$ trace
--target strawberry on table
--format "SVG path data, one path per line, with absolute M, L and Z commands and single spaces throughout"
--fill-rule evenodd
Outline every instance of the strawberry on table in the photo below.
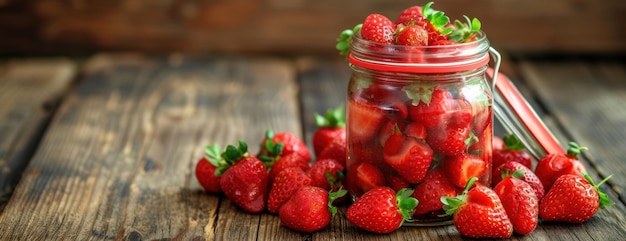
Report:
M 316 186 L 322 188 L 326 190 L 338 190 L 342 185 L 343 180 L 345 175 L 344 171 L 345 169 L 343 165 L 332 159 L 324 159 L 315 161 L 308 171 L 308 174 L 311 178 L 311 185 Z
M 260 158 L 264 156 L 275 157 L 292 154 L 292 153 L 299 156 L 306 161 L 309 162 L 311 158 L 308 148 L 301 138 L 295 134 L 290 132 L 279 132 L 275 133 L 274 131 L 268 129 L 265 134 L 265 138 L 261 141 L 259 153 L 256 155 Z M 277 147 L 282 146 L 282 149 Z M 271 163 L 270 165 L 267 167 L 271 167 Z
M 205 147 L 205 156 L 198 161 L 195 168 L 195 174 L 198 181 L 205 190 L 209 192 L 218 193 L 222 192 L 220 185 L 220 176 L 216 174 L 216 170 L 222 161 L 221 154 L 222 151 L 219 145 L 215 144 L 215 145 Z
M 607 195 L 600 190 L 599 186 L 608 180 L 611 176 L 607 177 L 597 185 L 588 174 L 582 172 L 583 178 L 579 175 L 567 174 L 561 176 L 557 178 L 553 185 L 540 202 L 539 216 L 546 221 L 558 221 L 574 223 L 582 223 L 592 218 L 599 209 L 614 205 L 609 199 Z
M 224 194 L 233 202 L 245 211 L 251 213 L 259 213 L 265 210 L 268 192 L 269 191 L 268 174 L 267 169 L 261 161 L 249 153 L 245 142 L 239 141 L 238 147 L 228 145 L 222 156 L 225 162 L 218 169 L 218 174 L 221 174 L 220 181 L 220 186 Z
M 573 142 L 570 142 L 567 154 L 556 154 L 554 153 L 546 155 L 539 160 L 535 169 L 535 173 L 542 183 L 546 191 L 549 191 L 556 179 L 561 176 L 567 174 L 578 175 L 582 177 L 581 171 L 587 172 L 585 167 L 578 157 L 582 150 L 587 150 L 587 147 L 582 147 Z
M 314 153 L 318 155 L 331 143 L 337 138 L 341 138 L 342 136 L 345 141 L 345 127 L 346 123 L 345 116 L 345 111 L 342 105 L 334 109 L 328 110 L 323 116 L 316 113 L 314 115 L 315 124 L 317 129 L 314 133 L 312 138 Z
M 517 172 L 514 176 L 510 176 L 501 181 L 494 187 L 494 191 L 497 193 L 508 216 L 513 226 L 513 232 L 524 235 L 531 233 L 536 228 L 538 223 L 539 203 L 539 199 L 535 194 L 535 190 L 526 182 L 520 179 L 521 175 L 524 175 L 520 172 Z
M 432 149 L 424 142 L 410 136 L 406 136 L 396 127 L 395 133 L 387 139 L 383 148 L 383 154 L 385 162 L 390 166 L 406 180 L 411 184 L 415 184 L 421 181 L 425 177 L 426 173 L 430 167 L 434 154 Z
M 379 187 L 371 190 L 364 194 L 349 207 L 346 213 L 346 217 L 351 223 L 360 228 L 375 233 L 389 233 L 398 229 L 406 220 L 410 220 L 413 211 L 418 204 L 415 198 L 410 197 L 412 190 L 408 189 L 401 190 L 397 193 L 390 188 L 386 187 Z
M 505 145 L 504 149 L 497 150 L 493 150 L 493 166 L 497 167 L 507 162 L 511 161 L 515 161 L 524 165 L 529 168 L 532 168 L 532 159 L 530 155 L 526 152 L 526 148 L 522 142 L 513 134 L 509 135 L 505 135 L 502 139 Z
M 454 225 L 461 235 L 473 238 L 508 238 L 512 236 L 513 230 L 513 225 L 509 219 L 498 195 L 490 188 L 479 183 L 475 183 L 476 178 L 472 178 L 468 183 L 463 193 L 453 198 L 447 197 L 442 197 L 443 207 L 447 215 L 453 215 Z
M 271 186 L 275 179 L 278 174 L 283 170 L 287 168 L 293 167 L 297 167 L 301 169 L 306 172 L 309 170 L 309 162 L 303 159 L 298 155 L 293 153 L 286 155 L 281 155 L 275 160 L 268 163 L 263 160 L 263 156 L 258 158 L 264 162 L 266 166 L 270 166 L 269 174 L 268 175 L 270 186 Z
M 515 161 L 513 161 L 502 164 L 494 169 L 494 174 L 492 177 L 492 186 L 496 185 L 504 179 L 511 176 L 518 175 L 518 178 L 527 183 L 532 187 L 538 199 L 541 200 L 545 194 L 545 190 L 542 183 L 536 175 L 531 170 L 531 169 L 524 165 Z
M 293 229 L 297 231 L 310 233 L 320 230 L 327 226 L 330 222 L 332 218 L 337 212 L 336 208 L 332 204 L 335 199 L 345 196 L 348 191 L 342 190 L 330 193 L 322 188 L 311 186 L 303 186 L 297 190 L 285 204 L 280 208 L 278 213 L 282 224 L 289 228 Z
M 289 199 L 299 188 L 303 186 L 307 186 L 311 184 L 311 179 L 301 168 L 297 167 L 290 167 L 283 170 L 277 175 L 275 180 L 272 185 L 270 190 L 269 195 L 267 206 L 269 212 L 273 213 L 277 213 L 282 205 L 289 200 Z

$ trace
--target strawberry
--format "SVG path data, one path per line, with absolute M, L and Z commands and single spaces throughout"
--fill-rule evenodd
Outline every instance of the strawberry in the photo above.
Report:
M 393 173 L 395 174 L 387 174 L 385 179 L 388 187 L 392 189 L 397 192 L 405 188 L 410 188 L 411 186 L 405 179 L 398 175 L 399 174 Z M 377 185 L 380 186 L 384 186 L 382 185 Z
M 412 197 L 415 197 L 419 202 L 419 204 L 415 210 L 415 215 L 422 215 L 441 210 L 444 204 L 440 200 L 443 196 L 452 197 L 457 195 L 456 187 L 447 179 L 447 173 L 445 173 L 440 169 L 434 169 L 427 173 L 427 174 L 423 181 L 415 187 Z
M 396 25 L 400 24 L 407 25 L 412 24 L 410 23 L 418 20 L 418 19 L 423 18 L 422 11 L 422 7 L 420 6 L 411 6 L 402 11 L 398 17 L 395 22 Z
M 224 194 L 233 202 L 245 211 L 251 213 L 259 213 L 265 210 L 268 191 L 269 191 L 268 174 L 267 170 L 262 162 L 258 158 L 248 153 L 246 142 L 240 141 L 238 148 L 230 145 L 225 150 L 222 155 L 224 159 L 224 165 L 220 165 L 217 171 L 218 174 L 221 173 L 220 182 L 220 186 Z
M 380 14 L 373 13 L 366 17 L 362 24 L 361 31 L 361 37 L 366 40 L 372 41 L 385 44 L 393 43 L 393 35 L 395 31 L 395 27 L 393 22 L 386 17 Z
M 513 232 L 524 235 L 531 233 L 536 228 L 538 223 L 539 203 L 539 199 L 535 194 L 535 190 L 525 181 L 518 179 L 518 175 L 514 176 L 510 176 L 504 179 L 495 186 L 494 189 L 500 199 L 509 219 L 513 226 Z
M 345 196 L 347 191 L 343 190 L 329 193 L 325 190 L 321 188 L 312 186 L 304 186 L 296 190 L 296 191 L 291 197 L 279 210 L 278 214 L 282 224 L 289 228 L 293 229 L 297 231 L 310 233 L 320 230 L 327 226 L 330 222 L 332 218 L 337 212 L 336 208 L 332 204 L 335 199 Z
M 472 177 L 482 177 L 486 169 L 486 162 L 481 159 L 477 156 L 465 153 L 454 156 L 450 156 L 443 160 L 442 165 L 443 170 L 447 174 L 449 179 L 451 183 L 459 187 L 464 187 L 467 183 Z
M 411 122 L 405 127 L 404 132 L 407 136 L 413 137 L 417 139 L 424 140 L 426 139 L 427 133 L 426 129 L 425 128 L 421 123 L 415 122 Z
M 359 196 L 368 191 L 377 187 L 383 186 L 386 184 L 385 175 L 375 166 L 369 163 L 363 162 L 364 163 L 353 164 L 348 171 L 347 175 L 348 187 L 353 194 Z
M 309 162 L 303 159 L 295 153 L 291 153 L 291 154 L 279 156 L 279 157 L 274 164 L 270 164 L 270 169 L 268 175 L 270 186 L 271 186 L 275 179 L 278 174 L 283 170 L 290 167 L 297 167 L 301 169 L 305 172 L 309 170 Z M 258 158 L 262 160 L 261 157 Z
M 458 155 L 462 153 L 466 150 L 468 145 L 472 142 L 475 136 L 471 135 L 469 127 L 453 127 L 449 128 L 445 127 L 441 127 L 429 130 L 426 140 L 427 142 L 434 151 L 447 155 L 451 156 Z
M 345 112 L 343 106 L 340 106 L 335 109 L 329 110 L 328 109 L 324 116 L 315 113 L 314 118 L 317 129 L 314 133 L 312 139 L 314 152 L 317 157 L 334 139 L 342 136 L 345 140 L 345 124 L 346 126 L 345 117 Z
M 293 153 L 299 156 L 307 162 L 311 160 L 311 157 L 308 148 L 304 142 L 298 136 L 293 133 L 289 132 L 281 132 L 275 133 L 271 130 L 267 130 L 264 138 L 261 142 L 259 152 L 257 156 L 265 161 L 267 157 L 275 158 L 281 156 L 288 155 Z M 272 163 L 267 165 L 271 168 Z
M 518 178 L 527 183 L 532 187 L 538 199 L 541 200 L 545 194 L 545 190 L 542 183 L 536 175 L 531 170 L 531 169 L 522 164 L 515 161 L 511 161 L 503 164 L 495 168 L 493 174 L 492 179 L 493 187 L 504 179 L 511 176 L 519 175 Z
M 220 176 L 216 175 L 216 171 L 219 164 L 222 161 L 221 156 L 221 149 L 218 144 L 211 146 L 205 146 L 205 156 L 198 161 L 195 168 L 195 174 L 198 181 L 205 190 L 209 192 L 218 193 L 222 192 L 220 185 Z
M 502 137 L 506 148 L 499 150 L 494 150 L 492 158 L 493 166 L 497 167 L 507 162 L 511 161 L 515 161 L 524 165 L 529 168 L 532 168 L 532 157 L 524 150 L 526 149 L 523 143 L 513 134 Z
M 430 83 L 423 83 L 419 82 L 408 85 L 403 88 L 408 96 L 412 99 L 412 104 L 408 107 L 409 116 L 412 120 L 423 124 L 428 129 L 436 128 L 444 122 L 443 117 L 446 112 L 446 101 L 453 99 L 450 93 L 443 89 L 437 89 Z
M 396 35 L 396 43 L 400 45 L 413 46 L 428 46 L 428 32 L 422 27 L 418 25 L 408 25 L 398 29 Z
M 275 180 L 272 185 L 270 190 L 269 195 L 267 206 L 269 212 L 273 213 L 277 213 L 282 205 L 289 200 L 290 197 L 301 187 L 310 185 L 311 179 L 301 168 L 297 167 L 290 167 L 283 170 L 277 175 Z
M 347 133 L 349 139 L 353 142 L 366 142 L 372 139 L 377 134 L 380 127 L 385 122 L 385 112 L 377 106 L 379 105 L 373 102 L 369 102 L 365 99 L 357 97 L 349 99 L 350 103 L 348 106 L 348 121 L 349 121 Z
M 557 178 L 553 185 L 540 202 L 539 211 L 539 216 L 546 221 L 558 221 L 574 223 L 581 223 L 585 222 L 595 215 L 599 209 L 614 205 L 609 199 L 607 195 L 600 190 L 599 186 L 608 180 L 611 176 L 607 177 L 598 184 L 594 183 L 590 176 L 583 172 L 583 176 L 571 174 L 565 174 Z
M 494 135 L 492 141 L 492 146 L 493 152 L 500 150 L 505 148 L 505 145 L 503 139 L 501 137 Z
M 346 138 L 345 127 L 343 130 L 343 134 L 338 136 L 329 143 L 327 145 L 317 156 L 317 159 L 332 159 L 336 161 L 341 165 L 345 166 L 347 161 L 347 142 Z
M 454 225 L 461 235 L 472 238 L 508 238 L 512 236 L 513 228 L 511 221 L 510 221 L 498 195 L 490 188 L 479 183 L 474 182 L 478 179 L 474 177 L 469 180 L 463 192 L 455 197 L 442 197 L 441 200 L 444 205 L 443 208 L 446 212 L 446 215 L 453 215 Z
M 377 187 L 365 193 L 358 199 L 347 209 L 346 216 L 351 223 L 360 228 L 375 233 L 389 233 L 396 230 L 402 225 L 405 220 L 410 220 L 413 211 L 418 204 L 415 198 L 410 197 L 412 190 L 408 189 L 401 190 L 397 193 L 388 187 Z
M 567 174 L 580 175 L 582 178 L 581 171 L 586 172 L 586 169 L 582 163 L 578 159 L 578 155 L 582 150 L 586 150 L 586 147 L 582 147 L 573 142 L 570 142 L 567 154 L 556 154 L 554 153 L 546 155 L 539 160 L 535 169 L 535 173 L 542 183 L 546 191 L 549 191 L 552 185 L 559 176 Z
M 425 143 L 414 138 L 406 136 L 400 132 L 399 128 L 396 128 L 396 132 L 387 139 L 383 148 L 384 151 L 383 156 L 386 163 L 390 166 L 406 180 L 410 183 L 414 184 L 420 182 L 424 177 L 430 166 L 434 154 L 431 148 Z
M 308 171 L 308 174 L 311 178 L 311 186 L 315 186 L 320 187 L 326 190 L 338 190 L 342 186 L 342 182 L 345 175 L 344 172 L 344 166 L 340 164 L 336 161 L 332 159 L 324 159 L 315 161 Z

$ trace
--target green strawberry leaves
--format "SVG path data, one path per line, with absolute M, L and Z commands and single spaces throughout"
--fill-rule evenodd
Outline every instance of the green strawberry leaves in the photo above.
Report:
M 249 156 L 247 144 L 240 140 L 237 147 L 229 144 L 221 155 L 222 160 L 219 164 L 216 170 L 216 176 L 219 176 L 225 172 L 229 167 L 233 165 L 238 161 L 245 157 Z
M 417 106 L 421 102 L 428 104 L 430 103 L 434 89 L 436 85 L 434 82 L 428 81 L 418 81 L 414 83 L 404 86 L 402 89 L 406 94 L 412 101 L 412 105 Z
M 336 191 L 331 191 L 329 192 L 328 209 L 330 212 L 332 217 L 334 217 L 335 216 L 337 212 L 337 208 L 333 205 L 333 202 L 337 199 L 338 199 L 346 195 L 348 190 L 340 189 Z
M 347 29 L 342 31 L 339 37 L 337 40 L 336 48 L 341 56 L 346 56 L 349 54 L 350 50 L 350 46 L 352 41 L 352 37 L 355 33 L 359 32 L 362 26 L 362 24 L 358 24 L 352 29 Z
M 610 200 L 607 194 L 601 191 L 599 187 L 607 181 L 613 176 L 611 175 L 602 180 L 600 183 L 596 184 L 593 180 L 588 174 L 583 171 L 581 171 L 582 174 L 585 179 L 586 180 L 592 185 L 598 193 L 600 205 L 600 208 L 604 208 L 609 206 L 613 206 L 615 203 L 611 201 Z
M 403 215 L 404 219 L 403 221 L 411 221 L 412 219 L 412 215 L 414 211 L 418 204 L 418 200 L 415 198 L 411 197 L 414 191 L 412 189 L 404 188 L 400 190 L 399 190 L 396 195 L 396 202 L 401 214 Z
M 432 9 L 431 6 L 434 2 L 427 2 L 422 8 L 422 14 L 435 28 L 437 30 L 443 35 L 445 35 L 449 33 L 454 29 L 451 28 L 446 28 L 446 27 L 450 22 L 450 17 L 446 16 L 444 12 Z
M 450 216 L 454 214 L 459 207 L 463 204 L 467 202 L 467 194 L 472 187 L 473 187 L 475 182 L 478 178 L 477 177 L 473 177 L 469 179 L 463 192 L 455 197 L 441 197 L 440 201 L 444 204 L 443 208 L 445 212 L 445 214 L 439 215 L 441 217 Z
M 315 123 L 317 128 L 324 127 L 328 127 L 341 128 L 345 127 L 346 123 L 345 113 L 343 105 L 340 105 L 340 106 L 334 109 L 328 109 L 324 116 L 320 115 L 317 113 L 314 114 Z
M 504 136 L 503 137 L 502 139 L 505 145 L 506 149 L 510 150 L 521 151 L 525 149 L 526 148 L 525 146 L 517 136 L 513 134 Z
M 213 166 L 218 167 L 220 163 L 220 162 L 224 162 L 221 156 L 222 151 L 221 147 L 217 144 L 213 144 L 215 145 L 209 145 L 205 147 L 205 154 L 206 158 Z
M 481 26 L 481 22 L 476 18 L 471 19 L 464 15 L 465 23 L 464 23 L 459 20 L 455 20 L 454 24 L 456 29 L 452 30 L 449 35 L 447 39 L 461 43 L 470 41 L 475 35 L 480 32 Z

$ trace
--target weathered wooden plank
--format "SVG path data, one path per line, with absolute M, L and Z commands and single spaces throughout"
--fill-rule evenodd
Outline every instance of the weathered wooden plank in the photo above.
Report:
M 305 1 L 278 0 L 264 1 L 247 0 L 233 1 L 111 1 L 103 0 L 93 1 L 34 0 L 30 1 L 4 1 L 0 6 L 0 34 L 4 38 L 0 45 L 0 51 L 16 53 L 58 53 L 106 50 L 139 50 L 157 52 L 184 51 L 274 52 L 293 53 L 334 53 L 334 42 L 340 31 L 361 22 L 369 13 L 381 13 L 394 20 L 402 10 L 411 5 L 422 5 L 428 1 L 407 0 L 390 2 L 370 1 L 346 1 L 339 4 L 331 0 Z M 487 0 L 465 1 L 441 0 L 435 2 L 435 7 L 444 11 L 453 18 L 461 18 L 463 14 L 481 19 L 483 26 L 494 46 L 504 50 L 528 51 L 593 52 L 626 52 L 626 32 L 622 31 L 626 19 L 626 5 L 625 1 L 603 0 L 555 0 L 548 2 L 540 0 Z
M 626 145 L 626 129 L 622 128 L 626 125 L 626 108 L 623 104 L 626 99 L 626 86 L 623 81 L 626 77 L 624 61 L 594 61 L 575 59 L 576 60 L 542 61 L 525 61 L 520 64 L 520 68 L 526 80 L 531 84 L 546 107 L 564 127 L 572 140 L 580 140 L 585 142 L 579 144 L 590 148 L 584 154 L 589 159 L 591 166 L 597 169 L 601 176 L 615 175 L 608 183 L 620 194 L 622 200 L 626 200 L 624 194 L 626 187 L 626 169 L 621 163 Z
M 268 237 L 291 237 L 272 226 L 266 226 L 264 219 L 277 223 L 269 214 L 257 215 L 245 214 L 224 197 L 204 193 L 195 179 L 193 170 L 205 144 L 235 144 L 239 139 L 248 142 L 252 152 L 258 151 L 258 145 L 266 128 L 298 133 L 301 129 L 297 101 L 298 88 L 294 80 L 295 70 L 289 62 L 274 59 L 226 58 L 188 58 L 181 56 L 149 59 L 131 55 L 101 55 L 89 61 L 81 85 L 69 95 L 50 125 L 50 130 L 43 140 L 14 195 L 0 218 L 0 240 L 257 240 L 259 233 L 266 233 Z
M 0 214 L 2 211 L 30 158 L 45 131 L 47 125 L 64 92 L 69 88 L 76 71 L 76 64 L 68 59 L 57 58 L 53 59 L 31 59 L 3 61 L 0 65 L 0 119 L 3 119 L 0 123 L 0 149 Z

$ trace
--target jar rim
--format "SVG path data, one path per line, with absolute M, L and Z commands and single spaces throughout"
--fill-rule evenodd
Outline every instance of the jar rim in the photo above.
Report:
M 480 31 L 475 40 L 468 42 L 448 45 L 422 46 L 412 46 L 378 43 L 360 38 L 360 33 L 356 32 L 352 38 L 351 49 L 348 59 L 350 63 L 360 67 L 382 71 L 390 71 L 416 73 L 436 73 L 455 72 L 473 69 L 487 65 L 490 59 L 488 51 L 490 46 L 485 33 Z

